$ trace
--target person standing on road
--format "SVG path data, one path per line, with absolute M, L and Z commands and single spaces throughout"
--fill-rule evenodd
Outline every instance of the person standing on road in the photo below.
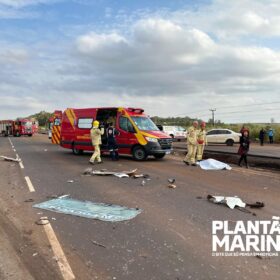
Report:
M 273 144 L 273 142 L 274 132 L 272 128 L 270 128 L 268 132 L 269 139 L 269 143 L 272 144 Z
M 196 157 L 197 145 L 197 130 L 198 122 L 196 121 L 194 121 L 192 126 L 188 129 L 187 142 L 187 146 L 188 152 L 183 162 L 188 165 L 196 166 L 195 161 Z
M 110 156 L 113 161 L 115 160 L 119 160 L 118 147 L 116 140 L 116 136 L 120 134 L 118 130 L 113 126 L 115 125 L 111 122 L 110 124 L 109 122 L 109 126 L 106 131 L 107 139 L 108 143 L 108 147 L 110 154 Z
M 259 133 L 259 137 L 260 145 L 263 146 L 264 142 L 264 138 L 266 133 L 264 129 L 262 128 Z
M 93 126 L 91 130 L 90 131 L 91 138 L 93 147 L 94 147 L 94 152 L 89 162 L 93 165 L 96 158 L 97 162 L 98 163 L 102 163 L 101 157 L 100 154 L 100 145 L 102 144 L 101 137 L 104 133 L 104 127 L 99 128 L 99 122 L 95 120 L 93 123 Z
M 205 122 L 201 122 L 200 127 L 197 134 L 197 161 L 201 161 L 202 160 L 204 151 L 205 145 L 207 145 L 206 128 L 206 124 Z
M 247 169 L 248 167 L 247 156 L 249 149 L 250 145 L 249 134 L 248 130 L 244 130 L 244 131 L 241 137 L 240 138 L 240 146 L 238 152 L 238 154 L 242 157 L 240 157 L 238 165 L 241 167 L 242 167 L 241 162 L 242 164 L 243 159 L 244 161 Z

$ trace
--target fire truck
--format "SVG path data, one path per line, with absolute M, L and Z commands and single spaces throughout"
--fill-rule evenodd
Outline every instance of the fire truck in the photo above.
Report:
M 14 135 L 12 136 L 18 137 L 22 135 L 27 135 L 31 137 L 33 134 L 32 126 L 32 122 L 30 120 L 26 119 L 18 119 L 14 121 L 12 120 L 6 120 L 0 121 L 0 126 L 1 134 L 5 136 Z
M 144 110 L 140 108 L 130 108 L 115 107 L 111 108 L 97 108 L 77 109 L 69 108 L 64 111 L 62 115 L 60 142 L 61 146 L 68 149 L 72 149 L 74 154 L 81 154 L 85 151 L 92 151 L 93 148 L 90 137 L 90 130 L 92 127 L 92 122 L 97 119 L 105 129 L 113 122 L 120 135 L 115 136 L 119 147 L 119 153 L 125 155 L 132 155 L 135 160 L 144 160 L 150 155 L 154 156 L 156 159 L 160 159 L 171 152 L 172 146 L 172 138 L 168 135 L 160 131 L 158 128 L 148 116 L 144 114 Z M 108 152 L 106 132 L 103 134 L 102 139 L 101 151 L 104 153 Z

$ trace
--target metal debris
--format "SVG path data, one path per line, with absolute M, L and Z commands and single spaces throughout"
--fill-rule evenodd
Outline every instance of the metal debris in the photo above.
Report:
M 15 158 L 12 158 L 4 156 L 0 156 L 2 158 L 3 158 L 4 161 L 21 162 L 21 159 L 19 157 Z
M 91 240 L 92 243 L 97 246 L 104 248 L 106 248 L 106 246 L 93 240 Z
M 86 175 L 90 175 L 109 176 L 113 176 L 111 175 L 118 176 L 120 174 L 124 174 L 128 176 L 133 176 L 137 169 L 133 169 L 133 170 L 117 172 L 113 171 L 99 170 L 93 170 L 92 168 L 88 168 L 84 170 L 83 174 Z
M 174 179 L 176 178 L 169 178 L 168 181 L 170 184 L 174 184 L 176 180 Z

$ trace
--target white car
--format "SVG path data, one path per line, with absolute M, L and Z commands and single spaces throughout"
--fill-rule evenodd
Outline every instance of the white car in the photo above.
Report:
M 226 144 L 227 146 L 231 146 L 235 143 L 239 143 L 241 134 L 228 129 L 211 129 L 213 130 L 209 130 L 206 135 L 208 144 L 209 143 L 222 144 Z
M 163 125 L 162 127 L 162 131 L 167 134 L 171 136 L 174 140 L 176 140 L 180 141 L 182 139 L 186 139 L 186 135 L 187 135 L 186 129 L 180 126 L 167 126 Z

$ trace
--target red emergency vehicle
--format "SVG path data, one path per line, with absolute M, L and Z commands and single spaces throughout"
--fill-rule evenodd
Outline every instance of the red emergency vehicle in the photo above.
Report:
M 105 127 L 105 131 L 109 123 L 113 122 L 120 133 L 116 138 L 119 148 L 119 154 L 132 155 L 135 160 L 143 160 L 147 158 L 147 156 L 152 155 L 158 159 L 162 158 L 167 154 L 169 154 L 172 148 L 172 138 L 168 135 L 160 131 L 150 118 L 144 114 L 144 110 L 139 108 L 98 108 L 76 109 L 69 108 L 64 111 L 62 116 L 60 145 L 65 148 L 72 149 L 74 154 L 80 154 L 86 150 L 92 151 L 93 149 L 90 137 L 90 130 L 92 127 L 92 121 L 97 120 Z M 102 137 L 102 141 L 101 152 L 108 152 L 106 132 Z
M 48 124 L 48 135 L 49 139 L 51 139 L 53 144 L 60 144 L 61 132 L 61 127 L 62 111 L 56 110 L 53 114 L 49 119 Z
M 8 136 L 11 135 L 19 137 L 19 136 L 24 135 L 33 136 L 32 123 L 30 120 L 26 119 L 18 119 L 14 121 L 13 120 L 1 121 L 1 131 L 2 135 Z

